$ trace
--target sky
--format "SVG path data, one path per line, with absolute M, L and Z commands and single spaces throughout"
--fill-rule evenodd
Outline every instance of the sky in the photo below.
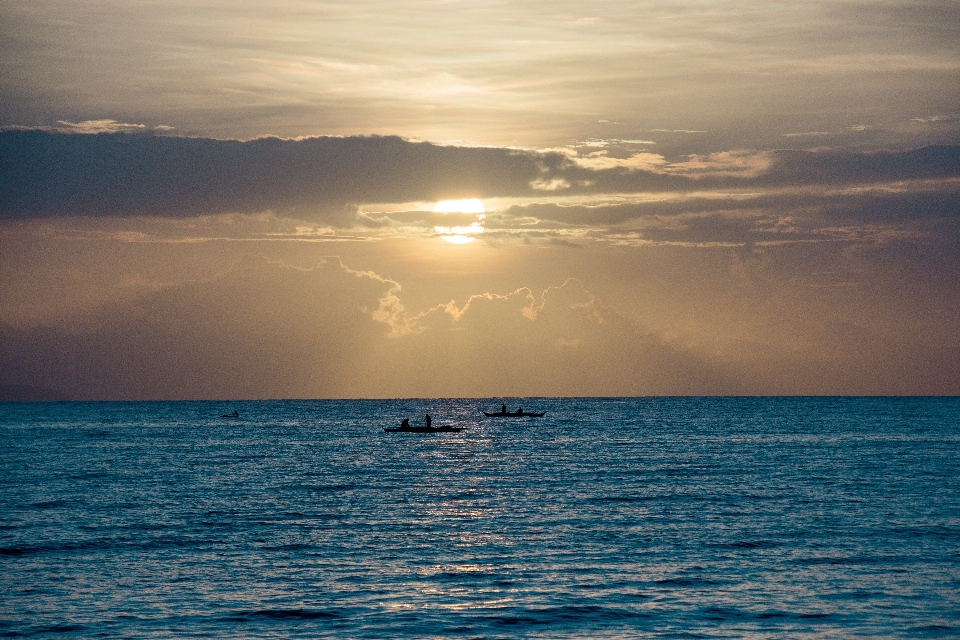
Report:
M 489 0 L 278 2 L 0 0 L 0 397 L 82 400 L 832 394 L 958 395 L 960 390 L 960 1 L 834 0 L 830 2 Z

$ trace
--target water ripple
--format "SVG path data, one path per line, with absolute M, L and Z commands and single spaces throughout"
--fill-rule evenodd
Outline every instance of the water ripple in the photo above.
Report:
M 45 403 L 0 405 L 0 637 L 354 637 L 595 637 L 955 637 L 960 627 L 960 435 L 960 400 L 953 398 L 679 398 L 523 399 L 509 402 L 548 411 L 545 417 L 521 422 L 483 418 L 477 406 L 499 406 L 500 401 L 442 400 L 236 402 L 242 421 L 220 421 L 218 403 Z M 465 430 L 448 434 L 388 434 L 380 427 L 427 411 Z

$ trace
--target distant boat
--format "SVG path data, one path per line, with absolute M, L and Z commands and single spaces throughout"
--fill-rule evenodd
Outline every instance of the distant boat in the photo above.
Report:
M 544 416 L 546 412 L 527 412 L 522 410 L 515 412 L 507 412 L 502 410 L 497 412 L 490 412 L 482 411 L 486 417 L 540 417 Z
M 239 418 L 239 414 L 236 410 L 231 414 L 221 414 L 220 417 L 223 418 Z
M 446 432 L 458 432 L 463 430 L 463 427 L 456 427 L 451 425 L 431 426 L 417 426 L 404 425 L 392 428 L 384 427 L 384 432 L 400 432 L 423 433 Z

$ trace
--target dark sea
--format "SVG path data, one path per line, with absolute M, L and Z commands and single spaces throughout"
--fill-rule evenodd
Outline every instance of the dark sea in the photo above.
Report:
M 479 410 L 499 408 L 500 400 L 454 400 L 54 403 L 0 403 L 0 637 L 232 638 L 741 638 L 960 637 L 960 398 L 734 398 L 506 399 L 509 408 L 548 412 L 541 418 L 486 418 Z M 465 427 L 457 433 L 384 433 L 406 416 L 418 425 L 427 411 L 440 423 Z

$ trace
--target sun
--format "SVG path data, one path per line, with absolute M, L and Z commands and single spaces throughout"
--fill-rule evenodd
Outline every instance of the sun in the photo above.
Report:
M 465 244 L 475 240 L 475 235 L 484 232 L 483 222 L 485 215 L 484 205 L 476 198 L 458 200 L 444 200 L 437 202 L 434 208 L 435 213 L 449 214 L 457 222 L 448 226 L 437 225 L 434 230 L 446 241 L 455 244 Z

